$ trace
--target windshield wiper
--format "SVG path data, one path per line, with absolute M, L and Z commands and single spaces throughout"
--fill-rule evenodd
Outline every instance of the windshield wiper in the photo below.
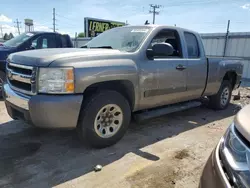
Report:
M 86 45 L 83 46 L 79 48 L 100 48 L 113 49 L 111 46 L 101 46 L 93 47 L 89 47 Z
M 99 46 L 95 47 L 89 47 L 92 48 L 100 48 L 113 49 L 111 46 Z

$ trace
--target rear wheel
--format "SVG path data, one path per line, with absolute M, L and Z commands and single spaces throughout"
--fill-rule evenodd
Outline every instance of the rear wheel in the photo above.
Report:
M 2 98 L 2 95 L 3 85 L 5 81 L 5 77 L 6 77 L 4 72 L 0 71 L 0 98 Z
M 82 108 L 78 125 L 77 129 L 79 137 L 85 142 L 89 144 L 94 147 L 101 148 L 109 146 L 114 144 L 120 140 L 124 135 L 129 125 L 131 116 L 131 112 L 129 104 L 127 100 L 119 93 L 115 91 L 102 91 L 88 98 Z
M 221 110 L 226 109 L 230 102 L 231 97 L 232 93 L 232 84 L 227 80 L 223 80 L 223 81 L 219 90 L 217 94 L 209 97 L 209 107 L 210 107 L 217 110 Z

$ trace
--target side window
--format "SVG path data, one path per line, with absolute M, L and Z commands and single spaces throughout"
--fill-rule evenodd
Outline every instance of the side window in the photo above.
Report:
M 152 46 L 158 43 L 168 43 L 173 46 L 174 51 L 172 55 L 165 57 L 166 58 L 182 58 L 182 54 L 181 47 L 180 38 L 177 31 L 175 30 L 165 30 L 167 29 L 160 31 L 153 39 L 150 44 L 149 49 L 153 47 Z M 157 57 L 160 58 L 164 58 L 162 57 Z
M 32 39 L 28 41 L 26 48 L 29 49 L 40 49 L 39 46 L 39 39 L 42 37 L 38 35 L 38 36 L 33 37 Z
M 36 49 L 37 45 L 37 39 L 36 39 L 32 41 L 31 44 L 31 48 Z
M 54 35 L 44 35 L 37 37 L 32 40 L 31 41 L 29 46 L 31 47 L 29 48 L 36 49 L 51 48 L 56 48 L 56 39 Z
M 199 53 L 199 47 L 197 39 L 195 35 L 191 33 L 185 32 L 184 34 L 186 42 L 188 54 L 188 58 L 199 58 L 200 54 Z

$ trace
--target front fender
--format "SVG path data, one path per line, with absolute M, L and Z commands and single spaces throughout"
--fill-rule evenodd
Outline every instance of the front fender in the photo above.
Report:
M 109 60 L 105 60 L 105 63 L 103 62 L 104 60 L 92 61 L 93 66 L 91 67 L 75 68 L 75 92 L 77 93 L 81 93 L 85 91 L 88 87 L 94 84 L 110 81 L 129 81 L 133 84 L 134 90 L 135 105 L 136 104 L 138 104 L 139 96 L 139 85 L 138 87 L 139 81 L 137 67 L 134 61 L 135 60 L 121 59 L 113 59 Z M 95 66 L 98 65 L 99 63 L 99 66 Z

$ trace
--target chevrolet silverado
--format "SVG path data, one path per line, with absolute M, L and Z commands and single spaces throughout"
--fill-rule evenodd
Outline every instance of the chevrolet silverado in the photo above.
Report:
M 12 54 L 8 57 L 6 66 L 7 78 L 3 93 L 8 113 L 14 119 L 22 119 L 37 127 L 48 128 L 76 128 L 79 136 L 94 147 L 105 147 L 114 144 L 122 138 L 128 128 L 132 115 L 139 121 L 200 105 L 200 99 L 205 97 L 209 99 L 208 106 L 214 109 L 221 110 L 226 108 L 230 101 L 232 90 L 240 85 L 243 67 L 241 59 L 221 57 L 206 57 L 201 38 L 198 33 L 183 28 L 155 25 L 146 25 L 142 26 L 127 26 L 111 29 L 97 36 L 80 49 L 67 48 L 59 49 L 45 49 L 20 52 Z

